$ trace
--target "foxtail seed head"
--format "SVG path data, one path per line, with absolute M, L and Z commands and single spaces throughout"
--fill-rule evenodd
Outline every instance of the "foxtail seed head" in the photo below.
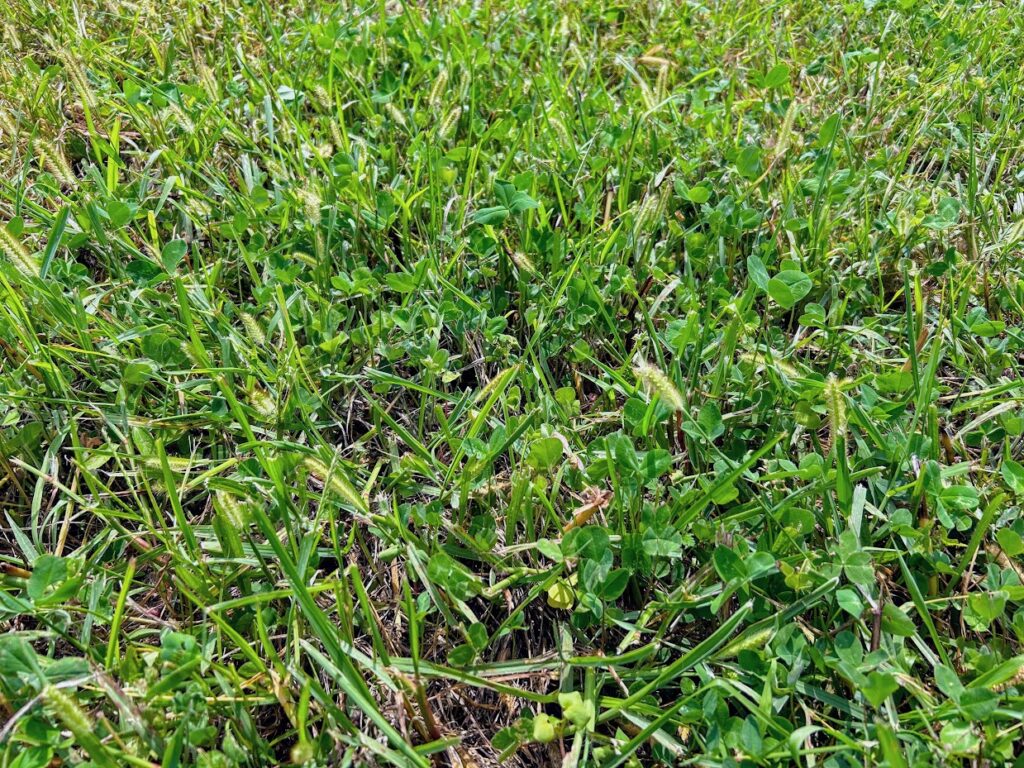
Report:
M 531 274 L 537 272 L 532 262 L 527 255 L 519 251 L 511 251 L 509 255 L 512 260 L 520 270 Z
M 679 391 L 669 377 L 655 366 L 646 361 L 640 361 L 634 365 L 634 372 L 647 388 L 649 392 L 655 393 L 668 405 L 675 411 L 685 411 L 685 402 Z
M 73 187 L 76 183 L 76 179 L 70 165 L 59 147 L 44 140 L 37 140 L 36 147 L 41 165 L 48 170 L 63 187 Z
M 391 119 L 402 128 L 406 128 L 407 126 L 406 118 L 400 109 L 392 102 L 385 103 L 385 110 Z
M 40 266 L 35 258 L 18 238 L 9 231 L 6 227 L 0 226 L 0 249 L 8 259 L 19 271 L 27 276 L 35 276 L 39 274 Z
M 462 112 L 461 106 L 456 106 L 449 112 L 441 123 L 438 129 L 438 138 L 445 138 L 456 126 L 461 116 Z
M 339 467 L 329 467 L 317 457 L 307 456 L 301 462 L 307 471 L 322 482 L 331 490 L 352 506 L 365 513 L 367 509 L 367 503 L 354 487 L 343 474 L 343 469 Z
M 442 97 L 447 86 L 449 74 L 447 70 L 441 70 L 435 79 L 428 96 L 428 102 L 431 107 L 437 107 L 441 102 Z
M 313 87 L 312 92 L 314 99 L 323 110 L 327 110 L 331 108 L 332 102 L 330 95 L 325 87 L 319 84 L 318 84 Z
M 11 141 L 18 132 L 17 125 L 12 115 L 7 109 L 0 107 L 0 135 Z
M 234 496 L 223 491 L 218 491 L 215 498 L 216 505 L 233 528 L 239 531 L 245 530 L 248 526 L 250 518 L 249 511 L 246 503 Z
M 43 689 L 43 698 L 60 721 L 74 736 L 78 737 L 82 734 L 91 734 L 93 726 L 88 716 L 73 697 L 54 685 L 50 684 Z
M 313 189 L 307 188 L 299 191 L 298 195 L 303 205 L 304 211 L 307 218 L 314 223 L 319 224 L 322 216 L 322 200 L 319 194 Z
M 833 442 L 845 437 L 848 423 L 845 397 L 842 392 L 841 381 L 831 374 L 824 384 L 824 398 L 829 422 L 831 438 Z
M 96 98 L 85 70 L 78 58 L 70 52 L 66 51 L 62 56 L 65 74 L 78 91 L 84 105 L 93 110 L 97 105 Z
M 666 97 L 667 93 L 668 74 L 669 70 L 668 65 L 662 65 L 658 70 L 655 87 L 655 96 L 660 101 Z
M 266 343 L 266 336 L 264 330 L 256 319 L 252 315 L 247 312 L 242 311 L 240 314 L 240 320 L 247 334 L 254 345 L 263 347 Z
M 250 397 L 250 401 L 253 407 L 261 417 L 268 421 L 274 421 L 277 417 L 277 405 L 273 397 L 264 389 L 256 387 Z

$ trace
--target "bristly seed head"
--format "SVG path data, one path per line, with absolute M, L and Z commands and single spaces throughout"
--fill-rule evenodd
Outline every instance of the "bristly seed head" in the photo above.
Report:
M 332 491 L 358 510 L 365 512 L 367 508 L 367 503 L 359 494 L 354 487 L 343 474 L 344 470 L 340 467 L 328 467 L 319 457 L 307 456 L 302 459 L 302 464 L 307 471 L 323 483 Z
M 829 421 L 831 438 L 834 444 L 840 438 L 845 438 L 847 427 L 847 416 L 845 396 L 842 391 L 842 382 L 834 375 L 830 375 L 825 383 L 823 393 Z
M 7 109 L 0 107 L 0 135 L 9 141 L 18 134 L 18 127 L 12 115 Z
M 64 65 L 64 70 L 68 78 L 77 89 L 84 105 L 91 109 L 96 109 L 97 101 L 85 70 L 78 58 L 69 51 L 64 51 L 61 57 Z
M 75 186 L 77 181 L 71 168 L 63 153 L 58 146 L 41 139 L 36 139 L 36 148 L 40 161 L 40 165 L 51 173 L 60 185 L 67 188 Z
M 440 105 L 443 95 L 448 83 L 448 70 L 441 70 L 435 79 L 428 96 L 428 102 L 430 106 L 435 108 Z
M 519 251 L 511 251 L 509 255 L 511 259 L 521 271 L 533 274 L 537 272 L 532 262 L 527 255 Z
M 266 343 L 266 336 L 262 327 L 256 319 L 248 312 L 243 311 L 239 313 L 241 322 L 247 334 L 255 346 L 264 346 Z
M 18 238 L 5 227 L 0 226 L 0 249 L 14 266 L 23 274 L 30 277 L 39 276 L 40 266 L 36 259 Z
M 298 191 L 298 196 L 303 205 L 304 211 L 307 218 L 315 224 L 320 224 L 322 216 L 322 200 L 318 192 L 311 188 L 305 188 Z
M 396 124 L 403 128 L 407 128 L 407 123 L 404 115 L 393 102 L 387 102 L 384 107 L 387 113 Z
M 191 118 L 179 104 L 171 103 L 168 108 L 175 121 L 182 131 L 187 134 L 192 134 L 196 130 L 195 125 Z
M 245 501 L 224 491 L 217 491 L 215 499 L 215 503 L 226 519 L 232 527 L 239 531 L 245 530 L 249 526 L 250 516 L 247 504 Z
M 262 417 L 268 421 L 272 421 L 276 420 L 278 411 L 276 402 L 272 396 L 264 389 L 256 387 L 250 397 L 250 402 L 253 407 Z
M 82 734 L 91 734 L 93 727 L 88 716 L 72 696 L 54 685 L 50 684 L 45 687 L 42 692 L 43 698 L 57 717 L 74 736 L 78 737 Z
M 646 361 L 639 361 L 634 366 L 634 372 L 647 388 L 649 393 L 657 394 L 660 398 L 675 411 L 684 411 L 686 407 L 685 402 L 679 391 L 669 377 L 657 367 Z
M 450 111 L 441 123 L 438 129 L 438 138 L 445 138 L 454 128 L 457 124 L 461 116 L 462 112 L 461 106 L 456 106 Z
M 318 83 L 313 87 L 312 92 L 314 99 L 321 108 L 326 111 L 330 109 L 332 105 L 332 101 L 330 95 L 325 87 Z
M 658 72 L 655 87 L 655 96 L 660 101 L 666 97 L 667 93 L 667 87 L 669 67 L 665 64 L 658 68 Z
M 209 97 L 214 100 L 219 98 L 220 88 L 216 76 L 211 68 L 202 62 L 197 62 L 196 69 L 199 81 L 204 90 Z

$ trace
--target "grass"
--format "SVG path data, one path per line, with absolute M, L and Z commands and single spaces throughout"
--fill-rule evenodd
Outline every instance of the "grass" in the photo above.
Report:
M 1024 25 L 1016 3 L 960 1 L 555 3 L 548 0 L 438 4 L 223 1 L 14 0 L 0 14 L 0 644 L 0 765 L 317 766 L 1004 765 L 1024 751 L 1023 337 Z

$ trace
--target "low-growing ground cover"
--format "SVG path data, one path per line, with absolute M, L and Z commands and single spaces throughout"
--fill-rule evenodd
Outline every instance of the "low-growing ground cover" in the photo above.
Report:
M 0 764 L 7 766 L 499 765 L 1006 765 L 1022 750 L 1024 411 L 1021 256 L 1024 243 L 1024 17 L 1014 2 L 573 2 L 379 3 L 12 0 L 0 12 Z

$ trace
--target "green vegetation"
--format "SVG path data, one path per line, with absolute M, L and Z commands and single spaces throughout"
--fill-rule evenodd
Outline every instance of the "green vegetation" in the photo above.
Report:
M 1024 380 L 1024 222 L 1024 18 L 1017 3 L 913 0 L 596 3 L 513 0 L 446 4 L 167 0 L 11 0 L 0 14 L 0 766 L 187 766 L 717 766 L 1004 765 L 1024 750 Z

